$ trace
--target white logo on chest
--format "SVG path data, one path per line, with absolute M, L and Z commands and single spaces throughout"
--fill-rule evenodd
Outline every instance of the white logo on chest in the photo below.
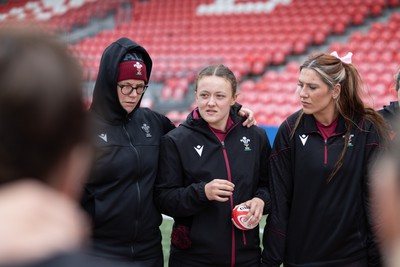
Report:
M 107 142 L 107 134 L 105 133 L 103 133 L 97 136 L 101 137 L 100 138 L 106 142 Z
M 204 146 L 205 145 L 202 146 L 198 145 L 195 147 L 194 148 L 201 158 L 202 155 L 202 153 Z
M 303 145 L 304 147 L 306 143 L 309 136 L 304 134 L 303 135 L 299 135 L 299 137 Z

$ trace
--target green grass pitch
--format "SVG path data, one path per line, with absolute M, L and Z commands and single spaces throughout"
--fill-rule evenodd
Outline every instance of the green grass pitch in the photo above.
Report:
M 162 242 L 164 257 L 164 267 L 168 267 L 168 259 L 170 244 L 170 237 L 173 220 L 172 218 L 164 216 L 163 222 L 162 223 L 160 227 L 162 235 Z M 260 223 L 260 238 L 262 241 L 262 232 L 264 228 L 266 219 L 266 215 L 265 217 L 264 215 Z

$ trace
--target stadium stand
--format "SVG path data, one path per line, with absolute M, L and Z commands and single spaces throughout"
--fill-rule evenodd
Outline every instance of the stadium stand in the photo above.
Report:
M 177 123 L 184 119 L 189 109 L 193 107 L 193 96 L 191 85 L 197 72 L 206 65 L 222 63 L 230 67 L 240 81 L 240 91 L 239 102 L 254 110 L 259 124 L 276 126 L 289 114 L 300 107 L 295 92 L 299 63 L 312 51 L 336 51 L 341 55 L 350 51 L 354 52 L 353 62 L 359 68 L 366 85 L 364 100 L 377 109 L 396 97 L 393 88 L 393 75 L 400 66 L 400 54 L 398 50 L 400 39 L 400 13 L 398 0 L 198 0 L 32 0 L 14 0 L 0 4 L 0 26 L 12 21 L 38 22 L 48 29 L 67 36 L 71 50 L 81 60 L 88 83 L 88 101 L 90 102 L 91 88 L 96 77 L 102 51 L 114 40 L 122 36 L 132 38 L 148 49 L 154 60 L 154 67 L 151 79 L 151 89 L 142 103 L 165 114 Z M 79 30 L 88 29 L 92 24 L 104 21 L 111 14 L 113 22 L 106 27 L 87 32 L 77 42 L 70 37 Z

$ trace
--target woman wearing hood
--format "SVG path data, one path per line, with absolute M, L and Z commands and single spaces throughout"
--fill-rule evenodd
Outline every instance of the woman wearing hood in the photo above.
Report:
M 158 267 L 163 266 L 162 239 L 159 227 L 162 222 L 161 214 L 154 205 L 153 196 L 153 188 L 157 171 L 160 138 L 175 127 L 168 118 L 147 108 L 141 108 L 140 103 L 147 88 L 152 68 L 152 60 L 144 48 L 128 38 L 120 38 L 105 49 L 101 59 L 98 76 L 93 93 L 93 101 L 89 111 L 92 123 L 92 137 L 96 152 L 96 157 L 88 181 L 84 187 L 82 205 L 92 218 L 92 244 L 98 256 L 114 259 L 122 265 L 135 266 Z M 247 111 L 250 121 L 250 125 L 254 123 L 251 112 Z

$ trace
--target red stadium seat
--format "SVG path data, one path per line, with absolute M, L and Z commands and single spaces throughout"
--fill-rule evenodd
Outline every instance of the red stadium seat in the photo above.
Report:
M 80 58 L 84 69 L 85 79 L 92 80 L 96 78 L 101 54 L 105 47 L 112 41 L 122 36 L 130 37 L 147 48 L 153 59 L 152 81 L 166 84 L 161 91 L 160 99 L 183 100 L 189 86 L 200 69 L 209 64 L 225 64 L 233 70 L 238 80 L 255 78 L 251 81 L 245 80 L 240 86 L 240 99 L 262 111 L 262 121 L 280 123 L 286 115 L 278 105 L 287 105 L 291 107 L 299 107 L 298 96 L 295 92 L 300 62 L 286 62 L 291 55 L 306 55 L 312 45 L 320 45 L 331 40 L 330 36 L 346 34 L 349 25 L 369 23 L 367 18 L 373 16 L 381 16 L 388 6 L 399 6 L 399 0 L 342 0 L 330 1 L 308 0 L 294 0 L 284 4 L 278 4 L 276 8 L 267 13 L 261 13 L 260 10 L 246 9 L 239 13 L 224 13 L 229 7 L 212 9 L 201 15 L 196 14 L 201 4 L 209 5 L 217 2 L 213 0 L 166 0 L 160 1 L 120 0 L 116 1 L 98 0 L 85 0 L 86 4 L 81 7 L 76 7 L 62 16 L 54 16 L 46 24 L 55 29 L 59 29 L 61 24 L 66 29 L 72 29 L 77 25 L 84 25 L 88 23 L 91 16 L 101 17 L 114 11 L 116 22 L 122 23 L 114 29 L 104 30 L 93 37 L 89 37 L 73 45 L 74 54 Z M 382 83 L 387 89 L 395 71 L 400 67 L 400 30 L 400 16 L 398 12 L 392 15 L 387 23 L 377 19 L 366 33 L 356 31 L 346 43 L 332 43 L 329 47 L 329 51 L 337 51 L 341 56 L 351 50 L 354 54 L 353 59 L 367 85 L 371 88 L 378 84 L 377 91 L 382 93 Z M 22 7 L 27 1 L 8 1 L 7 10 L 12 6 Z M 234 3 L 266 3 L 266 0 L 235 0 Z M 184 78 L 188 83 L 178 85 L 179 78 Z M 273 109 L 279 109 L 282 113 L 270 115 Z M 123 4 L 130 4 L 133 8 L 129 10 Z M 30 10 L 25 13 L 29 17 L 34 13 Z M 176 117 L 179 121 L 183 115 L 179 113 Z M 176 79 L 174 84 L 167 79 Z M 0 10 L 4 9 L 5 4 L 0 6 Z M 122 22 L 127 15 L 129 20 Z M 285 63 L 287 68 L 280 69 Z

